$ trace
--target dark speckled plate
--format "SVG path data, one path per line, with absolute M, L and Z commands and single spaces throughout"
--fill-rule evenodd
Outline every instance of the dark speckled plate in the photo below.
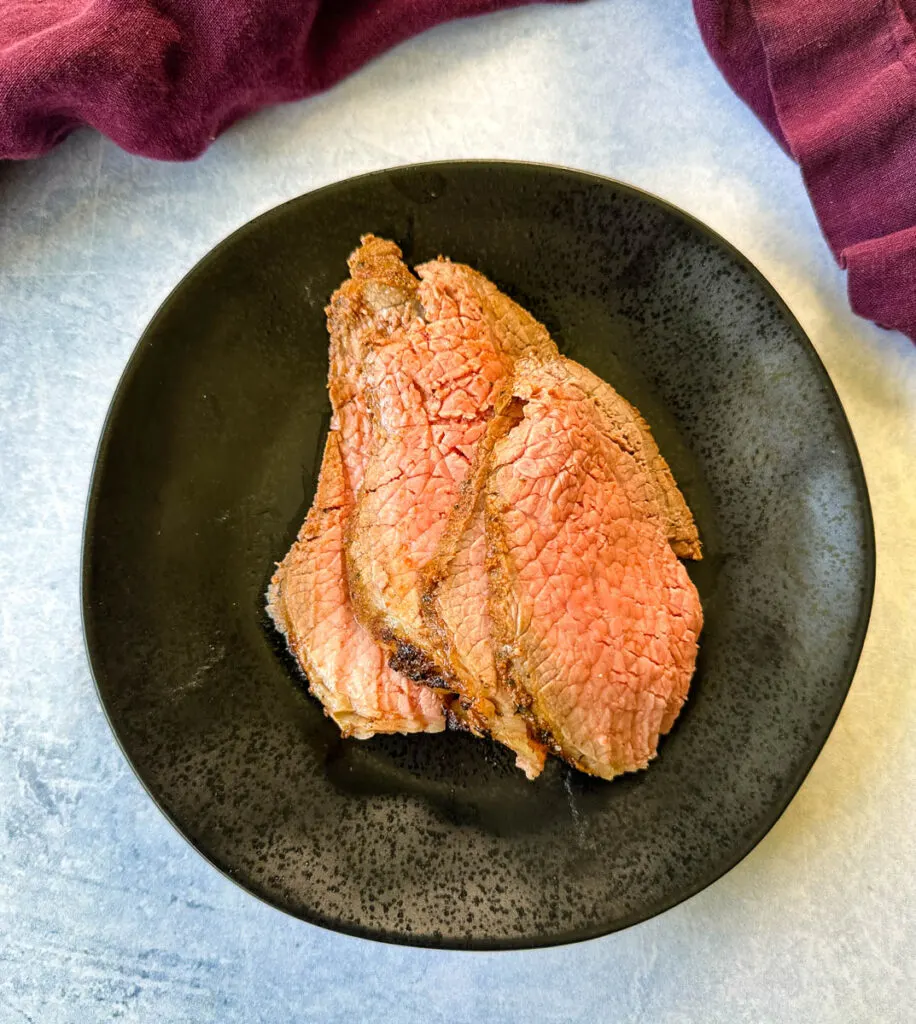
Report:
M 351 180 L 296 199 L 248 224 L 216 248 L 172 293 L 144 335 L 120 383 L 101 442 L 89 502 L 84 549 L 84 612 L 88 649 L 102 702 L 127 757 L 162 811 L 206 858 L 252 893 L 296 916 L 342 931 L 396 942 L 476 949 L 547 945 L 597 936 L 655 915 L 705 887 L 747 855 L 785 809 L 826 739 L 850 685 L 866 628 L 873 586 L 873 533 L 860 460 L 834 388 L 800 327 L 762 276 L 716 234 L 660 200 L 615 182 L 568 170 L 510 163 L 452 163 L 397 169 Z M 460 734 L 345 742 L 309 696 L 264 613 L 264 594 L 274 561 L 286 552 L 309 505 L 327 423 L 325 302 L 346 273 L 345 258 L 366 230 L 396 239 L 414 264 L 442 253 L 475 266 L 546 323 L 563 350 L 608 380 L 645 413 L 696 514 L 708 557 L 692 571 L 707 615 L 697 672 L 688 704 L 649 771 L 608 784 L 552 763 L 536 783 L 526 782 L 507 752 Z

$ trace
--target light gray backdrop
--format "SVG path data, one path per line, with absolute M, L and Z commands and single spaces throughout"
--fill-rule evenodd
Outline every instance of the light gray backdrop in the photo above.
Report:
M 599 0 L 567 8 L 536 7 L 441 28 L 395 50 L 321 98 L 260 114 L 236 126 L 194 165 L 167 165 L 130 157 L 87 130 L 41 161 L 0 167 L 0 973 L 0 1023 L 72 1024 L 101 1021 L 284 1024 L 288 1022 L 678 1022 L 902 1022 L 915 1020 L 913 823 L 916 818 L 916 651 L 911 608 L 916 552 L 916 352 L 908 341 L 859 321 L 848 311 L 844 281 L 821 238 L 797 170 L 721 80 L 702 47 L 687 0 Z M 836 384 L 862 450 L 877 522 L 880 572 L 871 628 L 851 696 L 815 769 L 777 827 L 744 863 L 707 891 L 665 915 L 621 934 L 575 947 L 530 953 L 459 954 L 386 947 L 321 931 L 265 907 L 213 871 L 158 814 L 120 755 L 97 702 L 83 650 L 79 609 L 79 562 L 83 508 L 96 442 L 113 389 L 142 328 L 180 276 L 232 229 L 276 203 L 331 181 L 388 165 L 451 157 L 521 158 L 572 165 L 634 182 L 683 206 L 744 250 L 772 280 L 810 333 Z

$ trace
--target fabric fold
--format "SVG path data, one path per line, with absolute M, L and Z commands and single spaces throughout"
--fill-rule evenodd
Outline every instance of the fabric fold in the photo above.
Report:
M 41 0 L 0 0 L 0 159 L 24 159 L 44 154 L 79 125 L 91 125 L 131 153 L 167 160 L 191 159 L 201 154 L 219 133 L 243 116 L 269 104 L 300 99 L 327 88 L 395 44 L 444 21 L 543 0 Z M 916 338 L 916 0 L 693 0 L 703 40 L 729 83 L 798 163 L 824 234 L 838 262 L 848 270 L 850 299 L 855 312 Z
M 847 269 L 851 307 L 859 314 L 916 339 L 916 41 L 913 0 L 827 0 L 693 0 L 703 38 L 727 80 L 797 161 L 824 234 L 838 262 Z
M 544 0 L 41 0 L 0 0 L 0 159 L 24 159 L 42 155 L 81 124 L 94 127 L 130 153 L 167 160 L 191 159 L 201 154 L 219 133 L 243 116 L 269 104 L 301 99 L 327 88 L 397 43 L 443 22 Z

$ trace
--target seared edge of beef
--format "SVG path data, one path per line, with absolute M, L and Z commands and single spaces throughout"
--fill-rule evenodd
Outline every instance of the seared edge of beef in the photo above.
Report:
M 511 425 L 515 416 L 514 408 L 495 416 L 477 449 L 473 467 L 462 488 L 435 557 L 427 566 L 423 574 L 421 612 L 428 630 L 448 666 L 469 726 L 479 735 L 488 735 L 516 752 L 518 766 L 532 779 L 543 770 L 546 750 L 529 718 L 521 715 L 513 694 L 501 686 L 498 676 L 488 682 L 468 665 L 457 645 L 456 638 L 446 620 L 446 613 L 440 602 L 441 593 L 451 579 L 451 569 L 461 544 L 467 540 L 468 531 L 478 526 L 473 520 L 480 519 L 479 529 L 483 532 L 483 486 L 489 467 L 489 459 L 493 446 Z M 488 633 L 482 640 L 492 648 L 492 636 Z M 488 584 L 484 575 L 484 592 Z
M 694 518 L 666 460 L 662 456 L 648 424 L 636 408 L 604 381 L 582 368 L 595 381 L 590 395 L 617 429 L 614 440 L 621 448 L 634 456 L 652 477 L 655 483 L 654 496 L 658 515 L 666 524 L 666 534 L 671 547 L 679 558 L 690 560 L 702 560 L 702 546 Z

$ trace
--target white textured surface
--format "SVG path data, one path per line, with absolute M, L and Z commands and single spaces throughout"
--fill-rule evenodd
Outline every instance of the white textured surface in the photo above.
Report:
M 87 131 L 39 163 L 0 166 L 0 842 L 0 1022 L 55 1024 L 117 1020 L 184 1022 L 502 1021 L 789 1022 L 907 1022 L 916 1020 L 916 918 L 913 826 L 916 819 L 916 630 L 911 606 L 916 567 L 916 351 L 906 339 L 871 328 L 848 313 L 844 281 L 822 242 L 796 170 L 720 79 L 703 51 L 686 0 L 598 0 L 571 8 L 533 8 L 446 27 L 399 48 L 322 98 L 261 114 L 233 128 L 195 165 L 160 165 L 127 156 Z M 850 697 L 823 753 L 785 816 L 748 859 L 703 894 L 643 926 L 581 946 L 533 953 L 457 954 L 391 948 L 323 932 L 266 908 L 211 870 L 161 818 L 125 765 L 98 706 L 83 652 L 79 612 L 79 557 L 83 508 L 96 441 L 114 387 L 141 329 L 174 284 L 213 244 L 256 213 L 320 184 L 386 165 L 450 157 L 522 158 L 573 165 L 635 182 L 689 209 L 743 249 L 773 281 L 810 333 L 844 401 L 864 458 L 877 526 L 880 570 L 871 628 Z

